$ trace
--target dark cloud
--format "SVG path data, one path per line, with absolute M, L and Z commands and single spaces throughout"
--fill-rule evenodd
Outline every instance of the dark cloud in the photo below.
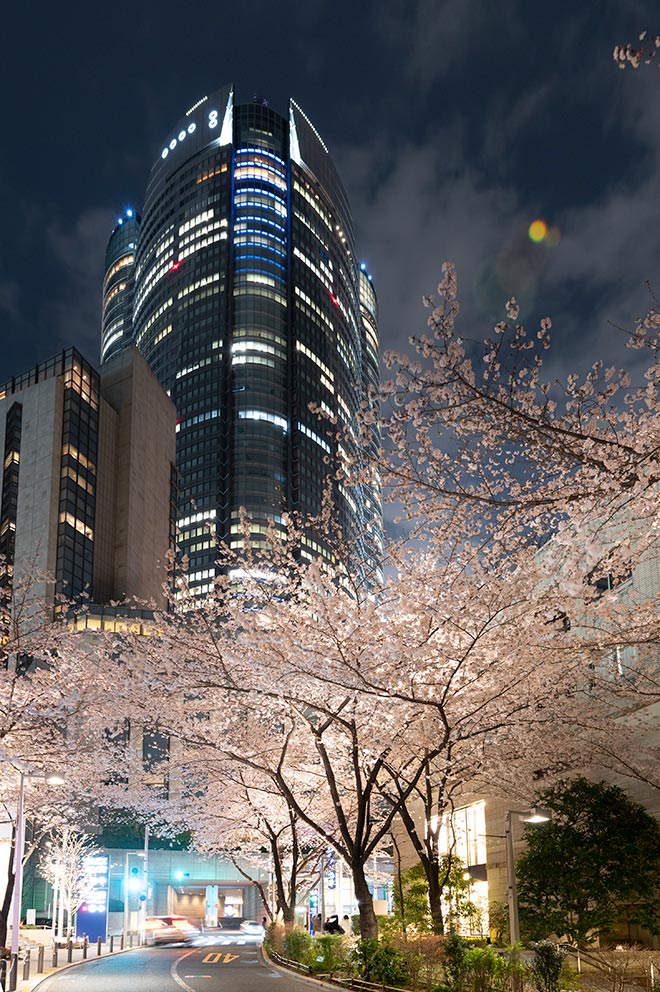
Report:
M 508 0 L 493 6 L 474 0 L 377 0 L 270 4 L 263 0 L 208 5 L 195 0 L 184 10 L 169 0 L 137 5 L 120 0 L 93 21 L 72 8 L 29 24 L 26 9 L 9 9 L 8 35 L 30 37 L 29 49 L 8 48 L 1 71 L 23 82 L 6 109 L 9 132 L 0 181 L 0 196 L 6 205 L 0 260 L 0 309 L 13 341 L 6 357 L 18 370 L 71 342 L 96 357 L 104 248 L 114 217 L 99 204 L 140 205 L 152 160 L 172 123 L 198 97 L 232 80 L 241 101 L 261 92 L 280 110 L 293 94 L 327 139 L 349 192 L 361 254 L 373 274 L 379 298 L 384 347 L 406 348 L 407 337 L 426 326 L 421 296 L 434 290 L 445 258 L 457 263 L 465 333 L 487 333 L 509 295 L 518 296 L 528 324 L 547 314 L 554 318 L 562 368 L 588 363 L 599 353 L 619 353 L 620 341 L 607 320 L 628 323 L 646 304 L 644 279 L 654 280 L 660 246 L 654 220 L 660 189 L 660 106 L 657 71 L 618 72 L 611 58 L 612 47 L 657 22 L 656 4 L 638 0 L 624 6 L 611 0 L 576 5 L 566 0 L 544 5 Z M 539 215 L 561 229 L 561 242 L 553 249 L 529 243 L 528 224 Z M 62 59 L 57 40 L 63 38 L 76 59 Z
M 78 215 L 69 226 L 54 224 L 47 230 L 47 241 L 60 274 L 57 291 L 47 305 L 53 324 L 53 352 L 74 343 L 87 356 L 96 361 L 99 352 L 101 288 L 104 266 L 105 246 L 115 222 L 113 212 L 102 208 L 89 208 Z
M 13 318 L 18 318 L 20 311 L 19 302 L 19 290 L 18 283 L 12 279 L 0 280 L 0 311 Z

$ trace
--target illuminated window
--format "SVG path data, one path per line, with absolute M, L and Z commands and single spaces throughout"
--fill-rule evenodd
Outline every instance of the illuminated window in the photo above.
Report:
M 67 524 L 83 535 L 85 537 L 90 540 L 94 540 L 94 534 L 93 529 L 70 513 L 68 512 L 61 512 L 59 515 L 59 522 Z
M 104 308 L 107 308 L 108 304 L 121 292 L 126 288 L 126 282 L 121 282 L 114 286 L 108 293 L 104 300 Z
M 318 366 L 329 380 L 332 382 L 334 381 L 334 375 L 330 369 L 322 362 L 318 356 L 301 342 L 302 341 L 296 340 L 296 349 L 304 354 Z
M 238 415 L 239 419 L 243 419 L 268 422 L 282 428 L 283 431 L 288 431 L 289 424 L 285 417 L 262 410 L 254 409 L 238 410 Z
M 222 165 L 212 170 L 207 172 L 203 172 L 196 180 L 196 184 L 200 184 L 218 175 L 227 171 L 227 164 L 223 163 Z
M 134 260 L 134 255 L 130 254 L 122 257 L 113 265 L 106 275 L 104 282 L 104 288 L 115 273 L 124 267 L 131 264 Z
M 63 444 L 62 453 L 63 456 L 68 456 L 79 462 L 81 465 L 89 471 L 95 473 L 95 464 L 81 453 L 70 443 Z
M 318 434 L 300 422 L 298 422 L 298 429 L 305 435 L 312 440 L 324 450 L 329 454 L 331 451 L 330 447 L 326 441 L 321 438 Z

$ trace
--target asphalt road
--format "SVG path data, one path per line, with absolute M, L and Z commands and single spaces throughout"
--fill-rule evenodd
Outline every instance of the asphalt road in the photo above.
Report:
M 309 986 L 295 976 L 274 968 L 264 961 L 258 939 L 231 934 L 205 934 L 202 944 L 193 946 L 167 945 L 145 948 L 88 961 L 80 966 L 62 971 L 47 978 L 36 987 L 34 992 L 286 992 L 309 992 Z

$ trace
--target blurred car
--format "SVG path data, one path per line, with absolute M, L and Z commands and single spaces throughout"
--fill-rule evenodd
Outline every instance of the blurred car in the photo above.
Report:
M 263 926 L 255 920 L 245 920 L 240 923 L 239 930 L 246 934 L 254 936 L 264 937 L 265 931 Z
M 145 924 L 145 941 L 149 945 L 172 943 L 191 943 L 201 932 L 187 918 L 179 916 L 163 916 L 161 917 L 147 917 Z

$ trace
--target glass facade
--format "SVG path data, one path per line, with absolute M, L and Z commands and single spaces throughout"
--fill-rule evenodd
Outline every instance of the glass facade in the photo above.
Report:
M 98 449 L 99 415 L 99 376 L 95 369 L 77 353 L 73 353 L 63 372 L 64 392 L 56 573 L 56 593 L 70 599 L 92 592 L 92 583 L 96 498 L 96 472 Z
M 61 379 L 63 385 L 61 438 L 54 435 L 52 441 L 59 453 L 59 492 L 55 578 L 57 595 L 73 599 L 92 592 L 96 499 L 96 478 L 99 431 L 99 374 L 75 348 L 69 348 L 53 358 L 10 380 L 0 387 L 0 400 L 17 395 L 44 381 L 55 377 Z M 13 559 L 21 446 L 22 404 L 14 401 L 8 409 L 6 425 L 2 501 L 0 509 L 0 551 L 11 565 Z
M 117 225 L 113 231 L 106 250 L 103 291 L 101 352 L 101 360 L 105 361 L 131 341 L 133 293 L 134 287 L 135 254 L 139 232 L 140 218 L 132 208 L 128 208 L 123 216 L 118 218 Z
M 356 412 L 378 380 L 377 307 L 372 285 L 356 263 L 350 216 L 344 191 L 321 138 L 293 100 L 285 118 L 260 100 L 234 107 L 232 88 L 226 87 L 196 103 L 175 128 L 152 169 L 131 267 L 133 281 L 121 292 L 132 292 L 131 336 L 177 407 L 178 542 L 189 561 L 189 583 L 200 595 L 209 590 L 216 572 L 216 536 L 236 549 L 243 545 L 242 509 L 251 520 L 251 541 L 259 547 L 269 526 L 284 528 L 283 514 L 319 515 L 328 489 L 335 519 L 364 573 L 372 567 L 380 544 L 381 520 L 378 485 L 357 475 L 365 453 L 373 454 L 378 443 L 377 427 L 366 438 L 359 435 Z M 104 302 L 104 346 L 111 355 L 109 294 L 125 269 L 114 229 L 108 255 Z M 306 527 L 299 552 L 304 559 L 323 557 L 334 567 L 334 553 L 320 528 Z M 336 477 L 340 466 L 346 470 L 346 479 Z

